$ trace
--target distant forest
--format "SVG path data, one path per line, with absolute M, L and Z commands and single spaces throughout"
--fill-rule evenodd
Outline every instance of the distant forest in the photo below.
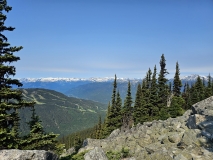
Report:
M 100 116 L 98 122 L 94 127 L 75 133 L 69 135 L 60 139 L 60 142 L 65 144 L 65 148 L 70 148 L 74 146 L 78 148 L 82 145 L 82 141 L 86 138 L 94 138 L 99 139 L 107 137 L 114 130 L 118 128 L 124 131 L 129 129 L 133 126 L 139 123 L 143 124 L 144 122 L 156 120 L 165 120 L 170 117 L 174 118 L 183 114 L 186 110 L 190 109 L 192 105 L 200 101 L 213 95 L 213 81 L 209 73 L 207 85 L 199 76 L 194 84 L 185 83 L 183 91 L 181 91 L 182 84 L 180 78 L 180 70 L 178 62 L 176 62 L 176 70 L 173 83 L 168 83 L 168 79 L 166 77 L 167 74 L 169 74 L 166 68 L 166 59 L 163 53 L 160 60 L 160 70 L 158 74 L 157 71 L 156 64 L 153 71 L 149 68 L 144 79 L 138 85 L 134 103 L 131 94 L 131 85 L 129 81 L 128 87 L 124 104 L 122 104 L 122 100 L 119 93 L 119 89 L 117 87 L 117 79 L 116 74 L 113 84 L 113 89 L 112 93 L 111 102 L 109 102 L 106 118 L 102 121 Z

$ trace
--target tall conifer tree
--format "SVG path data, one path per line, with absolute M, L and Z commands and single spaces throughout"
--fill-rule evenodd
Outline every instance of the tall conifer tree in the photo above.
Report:
M 175 96 L 179 97 L 181 94 L 181 89 L 182 85 L 179 75 L 180 77 L 180 71 L 178 62 L 176 62 L 176 70 L 174 78 L 173 87 L 173 92 L 174 96 Z
M 118 90 L 116 97 L 116 110 L 115 111 L 117 116 L 114 118 L 116 118 L 115 120 L 116 124 L 115 122 L 116 125 L 115 126 L 116 128 L 120 128 L 122 125 L 122 99 L 121 99 L 119 91 Z
M 212 90 L 211 77 L 209 73 L 208 77 L 208 81 L 207 86 L 205 89 L 205 98 L 207 98 L 211 96 L 212 96 Z
M 150 96 L 150 102 L 152 106 L 152 108 L 151 106 L 152 110 L 151 115 L 152 119 L 158 119 L 159 114 L 158 101 L 159 100 L 158 95 L 157 81 L 156 77 L 157 73 L 157 69 L 155 64 L 153 75 L 152 73 L 152 77 L 151 81 Z
M 141 118 L 142 120 L 143 116 L 147 116 L 148 115 L 143 115 L 143 111 L 142 96 L 142 92 L 140 83 L 139 82 L 137 89 L 135 101 L 134 106 L 134 111 L 133 116 L 135 124 L 141 123 Z
M 160 119 L 166 119 L 168 118 L 167 107 L 166 109 L 167 104 L 168 92 L 168 87 L 167 83 L 168 79 L 167 80 L 166 76 L 168 73 L 166 67 L 166 61 L 164 55 L 165 54 L 162 54 L 160 62 L 160 72 L 158 78 L 158 92 L 159 100 L 158 105 L 160 112 Z
M 131 93 L 131 85 L 129 80 L 128 85 L 127 94 L 125 100 L 123 110 L 123 125 L 126 129 L 126 127 L 129 128 L 130 126 L 130 122 L 132 119 L 132 110 L 133 112 L 132 103 L 133 103 Z
M 160 71 L 158 79 L 158 89 L 159 101 L 159 105 L 160 109 L 165 107 L 166 105 L 167 98 L 168 94 L 168 85 L 166 84 L 168 80 L 166 77 L 166 76 L 168 73 L 166 67 L 166 61 L 164 55 L 165 54 L 162 54 L 160 62 Z
M 1 0 L 0 3 L 0 149 L 15 148 L 19 148 L 19 146 L 20 140 L 18 131 L 19 125 L 19 116 L 17 110 L 23 107 L 27 107 L 32 105 L 35 103 L 31 102 L 27 103 L 22 98 L 22 93 L 21 91 L 16 89 L 12 89 L 12 85 L 17 85 L 15 86 L 21 87 L 22 85 L 17 79 L 13 79 L 9 76 L 14 76 L 16 72 L 16 67 L 10 64 L 17 61 L 21 59 L 13 54 L 16 52 L 20 51 L 23 47 L 22 46 L 18 47 L 14 46 L 14 47 L 10 45 L 7 38 L 4 34 L 4 31 L 12 31 L 16 28 L 5 26 L 5 22 L 7 18 L 7 17 L 4 13 L 12 10 L 12 7 L 8 6 L 6 0 Z

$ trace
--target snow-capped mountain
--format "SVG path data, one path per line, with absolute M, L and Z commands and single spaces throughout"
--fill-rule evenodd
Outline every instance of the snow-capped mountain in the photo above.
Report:
M 181 80 L 188 81 L 197 81 L 195 80 L 199 77 L 197 76 L 200 76 L 201 79 L 205 81 L 208 81 L 208 76 L 198 75 L 196 74 L 192 74 L 192 75 L 181 77 L 180 78 Z
M 109 82 L 114 81 L 114 77 L 110 77 L 98 78 L 94 78 L 94 77 L 86 79 L 84 78 L 56 78 L 49 77 L 47 78 L 19 78 L 20 82 L 24 83 L 37 82 L 74 82 L 81 81 L 98 82 Z M 117 78 L 117 81 L 120 82 L 125 82 L 130 80 L 131 81 L 138 81 L 142 79 L 133 78 L 135 79 L 123 78 Z
M 97 101 L 104 103 L 108 103 L 109 102 L 111 97 L 114 78 L 115 77 L 95 78 L 91 78 L 87 79 L 81 78 L 53 78 L 49 77 L 51 78 L 25 78 L 19 79 L 22 84 L 23 84 L 23 88 L 41 88 L 54 90 L 65 94 L 69 96 L 92 100 Z M 138 79 L 136 78 L 132 79 L 126 78 L 117 78 L 118 88 L 118 89 L 123 100 L 125 98 L 127 89 L 127 84 L 129 80 L 131 83 L 132 96 L 134 97 L 136 93 L 137 88 L 137 84 L 142 82 L 142 79 Z M 192 75 L 187 76 L 183 77 L 180 77 L 180 78 L 182 82 L 182 90 L 185 83 L 191 84 L 195 83 L 196 80 L 199 75 Z M 204 82 L 207 83 L 209 77 L 205 76 L 199 76 L 206 81 Z M 173 79 L 169 79 L 169 82 L 173 83 Z

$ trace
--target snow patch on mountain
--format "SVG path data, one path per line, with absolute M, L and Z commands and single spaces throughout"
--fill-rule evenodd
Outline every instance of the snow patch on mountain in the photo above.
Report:
M 111 77 L 97 78 L 94 77 L 86 79 L 82 78 L 62 78 L 58 77 L 60 78 L 46 77 L 48 78 L 21 78 L 19 79 L 21 83 L 22 82 L 26 83 L 33 82 L 61 82 L 59 81 L 64 82 L 73 82 L 82 81 L 99 82 L 109 82 L 114 81 L 114 77 Z M 137 82 L 141 80 L 142 79 L 133 78 L 135 79 L 123 78 L 117 78 L 117 81 L 120 82 L 126 82 L 130 80 L 131 81 L 137 81 Z
M 200 77 L 203 81 L 203 79 L 206 81 L 208 81 L 208 76 L 199 75 L 196 74 L 192 74 L 192 75 L 180 77 L 181 80 L 190 81 L 197 81 L 195 80 L 199 77 L 198 76 L 200 76 Z

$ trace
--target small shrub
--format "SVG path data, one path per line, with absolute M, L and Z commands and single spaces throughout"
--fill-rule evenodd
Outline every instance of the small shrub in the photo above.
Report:
M 129 150 L 130 149 L 126 148 L 123 147 L 121 151 L 117 152 L 113 151 L 108 151 L 106 154 L 107 158 L 110 160 L 118 160 L 122 158 L 125 158 L 130 157 Z

